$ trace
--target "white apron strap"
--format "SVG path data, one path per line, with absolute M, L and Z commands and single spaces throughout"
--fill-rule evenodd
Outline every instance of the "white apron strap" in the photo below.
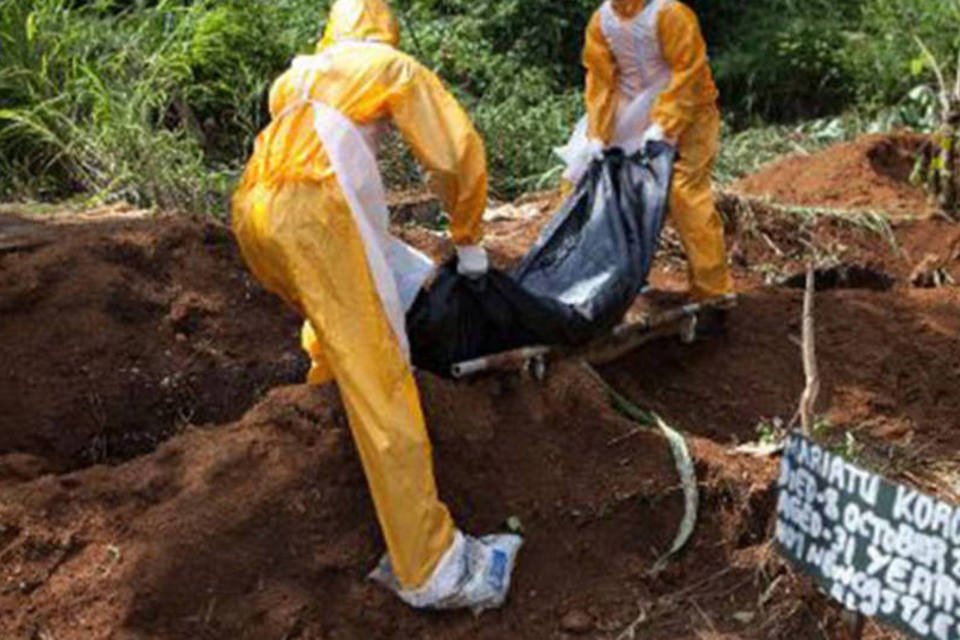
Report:
M 644 89 L 628 103 L 620 105 L 614 136 L 614 142 L 629 154 L 639 150 L 642 135 L 651 124 L 651 112 L 656 101 L 662 92 L 667 89 L 672 79 L 672 72 L 663 58 L 657 27 L 660 12 L 667 6 L 670 0 L 652 0 L 638 16 L 632 27 L 634 41 L 642 44 L 642 66 L 645 83 Z
M 303 72 L 300 81 L 301 100 L 313 108 L 315 131 L 328 157 L 363 241 L 368 265 L 380 299 L 400 347 L 409 362 L 410 356 L 405 321 L 405 315 L 425 282 L 435 269 L 434 263 L 425 255 L 389 234 L 389 213 L 384 186 L 375 155 L 369 142 L 355 123 L 339 111 L 321 102 L 311 99 L 309 94 L 313 71 L 323 70 L 325 54 L 307 57 L 313 60 L 295 60 L 294 68 Z
M 389 215 L 382 180 L 376 161 L 362 135 L 352 121 L 336 110 L 315 100 L 312 104 L 316 132 L 327 154 L 342 191 L 353 215 L 364 244 L 368 265 L 384 309 L 400 346 L 408 361 L 410 357 L 405 321 L 406 306 L 400 295 L 400 289 L 417 292 L 433 269 L 432 261 L 389 235 Z
M 663 91 L 669 86 L 670 77 L 660 79 L 653 85 L 645 89 L 629 103 L 622 103 L 618 109 L 615 129 L 611 144 L 621 148 L 629 155 L 640 150 L 642 137 L 651 123 L 651 116 L 654 103 Z
M 622 149 L 629 155 L 640 150 L 643 134 L 651 123 L 651 114 L 655 101 L 670 84 L 672 77 L 670 70 L 662 59 L 656 35 L 656 27 L 659 14 L 671 0 L 652 0 L 638 16 L 629 22 L 624 21 L 615 14 L 609 0 L 601 6 L 601 28 L 611 47 L 620 47 L 626 50 L 645 42 L 651 49 L 645 60 L 639 62 L 647 86 L 643 86 L 632 99 L 618 90 L 614 131 L 608 145 Z M 587 147 L 587 120 L 585 116 L 578 123 L 571 137 L 565 146 L 556 148 L 555 152 L 566 164 L 564 178 L 576 184 L 585 173 L 591 160 Z M 656 43 L 656 53 L 652 51 L 652 43 Z

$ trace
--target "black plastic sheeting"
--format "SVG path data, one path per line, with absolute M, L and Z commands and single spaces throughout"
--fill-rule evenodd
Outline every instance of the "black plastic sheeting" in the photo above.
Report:
M 433 282 L 421 292 L 407 316 L 407 327 L 414 366 L 448 377 L 455 363 L 530 345 L 579 345 L 608 331 L 620 321 L 646 283 L 666 214 L 675 151 L 669 145 L 653 143 L 642 153 L 627 157 L 620 150 L 607 151 L 602 161 L 596 161 L 541 234 L 540 238 L 512 273 L 493 270 L 476 280 L 458 275 L 455 260 L 442 266 Z

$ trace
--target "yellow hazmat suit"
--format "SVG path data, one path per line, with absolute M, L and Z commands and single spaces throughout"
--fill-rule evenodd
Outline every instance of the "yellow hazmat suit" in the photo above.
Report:
M 451 217 L 450 233 L 457 246 L 477 245 L 481 239 L 481 218 L 487 202 L 487 177 L 483 143 L 463 110 L 430 71 L 394 48 L 398 41 L 398 26 L 383 0 L 337 0 L 316 55 L 300 57 L 273 85 L 270 97 L 271 124 L 260 134 L 232 203 L 233 226 L 245 260 L 260 281 L 306 317 L 302 339 L 313 363 L 308 381 L 317 384 L 335 379 L 341 392 L 387 546 L 392 570 L 401 589 L 421 588 L 462 538 L 436 490 L 429 440 L 408 355 L 403 313 L 433 266 L 424 257 L 389 235 L 381 179 L 375 163 L 375 137 L 382 123 L 392 120 L 428 173 L 428 181 Z
M 615 144 L 623 146 L 626 138 L 639 137 L 644 140 L 664 140 L 679 147 L 670 203 L 671 216 L 680 234 L 690 265 L 692 297 L 702 299 L 732 292 L 732 283 L 726 262 L 722 221 L 715 208 L 711 190 L 711 174 L 718 147 L 720 118 L 716 103 L 718 95 L 708 63 L 705 43 L 695 13 L 677 0 L 607 0 L 592 17 L 587 29 L 583 60 L 587 73 L 585 94 L 587 109 L 586 137 L 605 146 Z

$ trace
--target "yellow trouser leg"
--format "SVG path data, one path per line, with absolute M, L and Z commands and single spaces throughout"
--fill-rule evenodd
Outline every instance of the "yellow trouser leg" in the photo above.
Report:
M 301 310 L 315 330 L 316 339 L 341 392 L 395 574 L 404 588 L 421 587 L 452 543 L 455 524 L 438 497 L 434 477 L 431 448 L 414 379 L 386 317 L 369 270 L 361 237 L 339 189 L 333 181 L 320 185 L 297 183 L 280 186 L 274 194 L 256 189 L 235 199 L 235 228 L 245 258 L 257 277 Z
M 676 163 L 670 202 L 671 217 L 678 231 L 689 262 L 691 297 L 699 300 L 724 295 L 733 291 L 733 284 L 728 268 L 725 251 L 722 220 L 715 208 L 711 187 L 711 175 L 718 146 L 720 119 L 716 107 L 708 107 L 682 135 L 678 145 L 679 157 Z

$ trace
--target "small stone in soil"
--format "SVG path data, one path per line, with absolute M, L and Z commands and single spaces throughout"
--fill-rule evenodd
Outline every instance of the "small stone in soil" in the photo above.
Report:
M 576 635 L 582 635 L 590 632 L 594 626 L 594 620 L 591 615 L 581 610 L 572 610 L 565 615 L 561 621 L 561 629 L 565 632 Z

